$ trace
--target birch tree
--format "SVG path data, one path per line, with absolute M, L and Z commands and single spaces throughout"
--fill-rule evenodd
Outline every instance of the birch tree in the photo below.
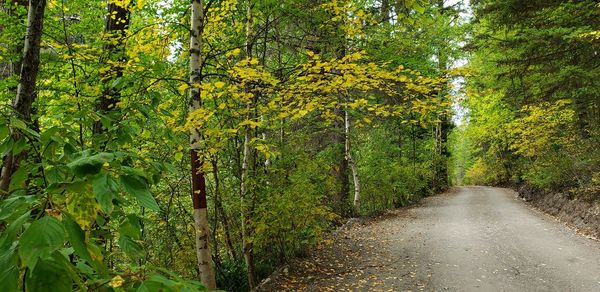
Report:
M 353 180 L 354 188 L 354 194 L 353 203 L 356 214 L 360 213 L 360 200 L 361 196 L 360 191 L 361 191 L 360 186 L 360 182 L 358 174 L 358 168 L 356 163 L 352 156 L 351 152 L 350 133 L 350 128 L 351 126 L 349 113 L 347 107 L 344 114 L 345 126 L 345 148 L 344 146 L 345 154 L 345 158 L 350 166 Z
M 198 129 L 192 128 L 190 134 L 192 189 L 193 212 L 195 231 L 196 252 L 199 276 L 200 281 L 210 290 L 216 290 L 215 274 L 212 265 L 211 255 L 209 241 L 209 229 L 207 208 L 206 187 L 205 175 L 203 168 L 205 161 L 203 154 L 200 154 L 201 134 Z M 202 40 L 203 20 L 204 14 L 202 0 L 192 0 L 191 7 L 192 14 L 190 31 L 191 35 L 190 39 L 189 82 L 191 87 L 189 91 L 190 104 L 189 111 L 193 112 L 200 109 L 202 101 L 200 87 L 202 80 L 202 73 L 201 68 L 202 58 L 201 54 L 202 46 Z

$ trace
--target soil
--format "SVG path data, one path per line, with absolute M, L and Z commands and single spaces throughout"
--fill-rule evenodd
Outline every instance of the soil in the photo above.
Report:
M 513 187 L 525 201 L 535 208 L 555 217 L 560 221 L 572 228 L 583 234 L 597 239 L 600 238 L 600 200 L 592 200 L 572 195 L 567 192 L 549 192 L 540 190 L 529 185 L 522 185 L 518 187 Z

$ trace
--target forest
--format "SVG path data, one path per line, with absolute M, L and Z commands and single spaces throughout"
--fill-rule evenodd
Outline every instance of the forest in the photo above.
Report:
M 597 199 L 600 188 L 600 87 L 599 81 L 600 7 L 596 1 L 448 0 L 116 0 L 3 0 L 0 15 L 0 291 L 64 291 L 250 291 L 286 261 L 306 255 L 313 246 L 328 245 L 325 236 L 352 218 L 374 216 L 447 190 L 453 185 L 528 185 L 543 190 L 562 190 L 578 198 Z

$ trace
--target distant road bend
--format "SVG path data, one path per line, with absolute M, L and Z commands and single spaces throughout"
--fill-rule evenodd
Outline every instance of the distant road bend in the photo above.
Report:
M 287 285 L 268 290 L 280 290 L 284 288 L 307 291 L 530 291 L 600 291 L 600 243 L 580 235 L 550 217 L 527 206 L 510 190 L 487 187 L 460 187 L 449 193 L 425 199 L 420 206 L 399 211 L 389 218 L 352 229 L 342 236 L 339 243 L 300 264 L 288 278 Z

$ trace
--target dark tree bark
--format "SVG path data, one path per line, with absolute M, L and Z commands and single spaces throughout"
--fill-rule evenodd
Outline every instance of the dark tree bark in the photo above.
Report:
M 435 137 L 436 143 L 436 150 L 434 163 L 435 173 L 433 189 L 434 191 L 439 192 L 446 190 L 449 185 L 448 164 L 449 156 L 450 156 L 448 148 L 448 135 L 451 128 L 451 123 L 449 113 L 445 111 L 440 115 L 440 120 L 436 125 Z M 442 77 L 446 77 L 446 73 L 448 69 L 448 55 L 444 48 L 445 48 L 445 39 L 439 44 L 438 51 L 438 69 Z M 443 102 L 447 102 L 446 96 L 448 92 L 448 87 L 445 83 L 439 93 L 440 100 Z M 444 7 L 444 0 L 438 0 L 437 5 L 443 20 L 447 8 Z
M 349 203 L 350 187 L 349 175 L 350 173 L 350 166 L 346 150 L 346 124 L 345 126 L 346 116 L 345 109 L 340 109 L 336 111 L 336 116 L 340 118 L 335 122 L 336 138 L 335 143 L 339 150 L 339 158 L 337 167 L 336 178 L 340 185 L 335 202 L 338 213 L 339 214 L 344 217 L 348 217 L 352 216 L 353 210 Z M 336 32 L 340 42 L 340 44 L 335 48 L 334 56 L 338 59 L 343 59 L 346 55 L 346 37 L 345 32 L 341 31 Z M 345 100 L 347 97 L 339 96 L 340 100 Z
M 102 95 L 99 99 L 97 104 L 96 109 L 101 115 L 106 115 L 114 110 L 121 97 L 121 90 L 113 86 L 114 81 L 123 77 L 124 68 L 123 63 L 127 60 L 125 46 L 125 42 L 130 21 L 130 13 L 128 7 L 123 7 L 111 2 L 108 5 L 108 14 L 106 18 L 105 24 L 106 43 L 103 48 L 106 54 L 100 62 L 106 66 L 111 61 L 115 62 L 113 66 L 102 75 L 102 81 L 104 88 Z M 93 132 L 96 134 L 103 133 L 106 129 L 99 120 L 94 125 Z
M 32 107 L 37 96 L 36 87 L 37 75 L 39 70 L 40 60 L 40 46 L 43 28 L 43 22 L 46 3 L 46 0 L 30 0 L 27 22 L 27 32 L 24 44 L 23 53 L 23 59 L 20 72 L 20 80 L 17 89 L 16 96 L 12 103 L 15 115 L 20 119 L 30 124 L 32 120 Z M 0 194 L 7 193 L 12 175 L 19 167 L 20 163 L 27 157 L 27 153 L 24 152 L 16 156 L 8 155 L 5 159 L 0 178 Z M 22 138 L 19 132 L 11 128 L 11 139 L 18 140 Z
M 382 20 L 383 22 L 387 22 L 390 18 L 390 15 L 391 9 L 389 0 L 381 0 L 381 14 Z
M 211 161 L 213 168 L 213 173 L 215 184 L 215 208 L 216 212 L 215 217 L 219 217 L 216 215 L 219 214 L 223 225 L 225 239 L 224 239 L 227 250 L 231 260 L 235 261 L 237 258 L 237 254 L 234 247 L 230 231 L 231 229 L 229 222 L 228 215 L 225 211 L 223 207 L 220 189 L 220 183 L 218 163 L 218 159 L 216 158 Z
M 333 205 L 334 211 L 344 217 L 348 217 L 351 216 L 351 208 L 348 200 L 350 193 L 349 170 L 349 163 L 345 151 L 345 145 L 346 141 L 343 116 L 344 118 L 344 113 L 342 110 L 338 110 L 337 116 L 339 116 L 340 120 L 335 122 L 334 127 L 335 132 L 334 135 L 334 144 L 336 148 L 336 158 L 337 162 L 334 168 L 334 175 L 339 186 L 332 201 Z

